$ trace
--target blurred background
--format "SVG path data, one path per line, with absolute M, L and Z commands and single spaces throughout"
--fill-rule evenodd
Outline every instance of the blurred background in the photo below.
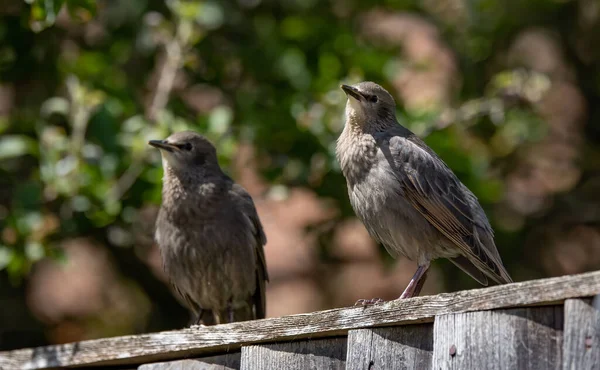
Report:
M 327 0 L 183 0 L 1 0 L 0 13 L 0 348 L 4 349 L 185 327 L 190 316 L 170 292 L 153 239 L 154 222 L 161 197 L 160 154 L 145 143 L 184 129 L 198 130 L 217 144 L 222 167 L 253 195 L 268 238 L 266 255 L 270 278 L 267 313 L 270 317 L 352 305 L 358 298 L 397 298 L 417 267 L 413 262 L 392 259 L 369 236 L 350 208 L 344 179 L 334 156 L 335 141 L 342 128 L 345 97 L 338 85 L 369 79 L 381 83 L 397 98 L 397 119 L 426 140 L 479 198 L 495 229 L 498 248 L 515 281 L 583 272 L 600 268 L 600 2 L 593 0 Z M 447 261 L 434 261 L 423 295 L 478 287 L 477 283 Z

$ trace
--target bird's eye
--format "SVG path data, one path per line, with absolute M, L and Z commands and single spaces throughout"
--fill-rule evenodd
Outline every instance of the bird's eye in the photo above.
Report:
M 378 97 L 375 95 L 371 95 L 368 100 L 369 100 L 369 102 L 373 103 L 377 103 L 378 101 Z
M 192 144 L 190 143 L 186 143 L 180 146 L 180 147 L 182 150 L 189 151 L 192 149 Z

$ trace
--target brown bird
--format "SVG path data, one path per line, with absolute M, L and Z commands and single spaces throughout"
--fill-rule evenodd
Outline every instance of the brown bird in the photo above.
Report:
M 455 175 L 437 154 L 412 132 L 399 124 L 395 116 L 395 101 L 385 89 L 372 82 L 362 82 L 353 86 L 341 85 L 348 98 L 345 113 L 345 127 L 337 142 L 336 154 L 347 182 L 349 197 L 353 208 L 373 238 L 384 245 L 392 256 L 402 255 L 417 263 L 419 267 L 405 290 L 399 298 L 407 298 L 418 295 L 425 280 L 425 276 L 431 260 L 438 258 L 447 258 L 481 284 L 487 286 L 489 278 L 499 283 L 513 282 L 503 265 L 493 239 L 493 231 L 485 214 L 476 197 Z M 360 300 L 365 304 L 372 301 Z
M 197 324 L 211 324 L 264 318 L 266 309 L 265 296 L 265 284 L 268 278 L 263 247 L 266 243 L 266 238 L 253 201 L 249 194 L 222 171 L 218 163 L 215 147 L 204 137 L 194 132 L 185 131 L 176 133 L 163 140 L 151 140 L 149 144 L 161 150 L 164 171 L 161 208 L 157 219 L 155 238 L 159 246 L 163 260 L 163 266 L 173 286 L 193 313 Z

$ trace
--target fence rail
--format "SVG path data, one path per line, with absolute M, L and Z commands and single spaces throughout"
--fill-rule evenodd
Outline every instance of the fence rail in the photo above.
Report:
M 344 308 L 230 324 L 130 336 L 98 339 L 67 344 L 0 352 L 0 370 L 116 366 L 125 369 L 154 370 L 179 369 L 358 369 L 545 369 L 552 368 L 575 369 L 598 369 L 600 365 L 600 314 L 592 307 L 590 298 L 600 293 L 600 271 L 583 274 L 523 282 L 480 289 L 420 297 L 370 306 Z

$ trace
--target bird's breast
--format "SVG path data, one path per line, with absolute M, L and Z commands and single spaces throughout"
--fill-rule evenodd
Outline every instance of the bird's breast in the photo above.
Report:
M 173 284 L 180 290 L 201 306 L 207 308 L 224 308 L 229 298 L 236 302 L 246 299 L 255 290 L 256 252 L 256 241 L 249 226 L 243 220 L 216 215 L 213 219 L 188 218 L 189 213 L 171 213 L 163 212 L 157 222 L 156 238 L 160 249 L 164 268 Z
M 372 166 L 366 174 L 358 181 L 352 183 L 348 182 L 348 187 L 350 202 L 357 216 L 363 223 L 373 238 L 382 243 L 393 256 L 403 255 L 409 259 L 420 263 L 437 257 L 442 238 L 440 234 L 407 200 L 398 178 L 399 174 L 394 173 L 387 161 L 378 161 L 377 166 Z

